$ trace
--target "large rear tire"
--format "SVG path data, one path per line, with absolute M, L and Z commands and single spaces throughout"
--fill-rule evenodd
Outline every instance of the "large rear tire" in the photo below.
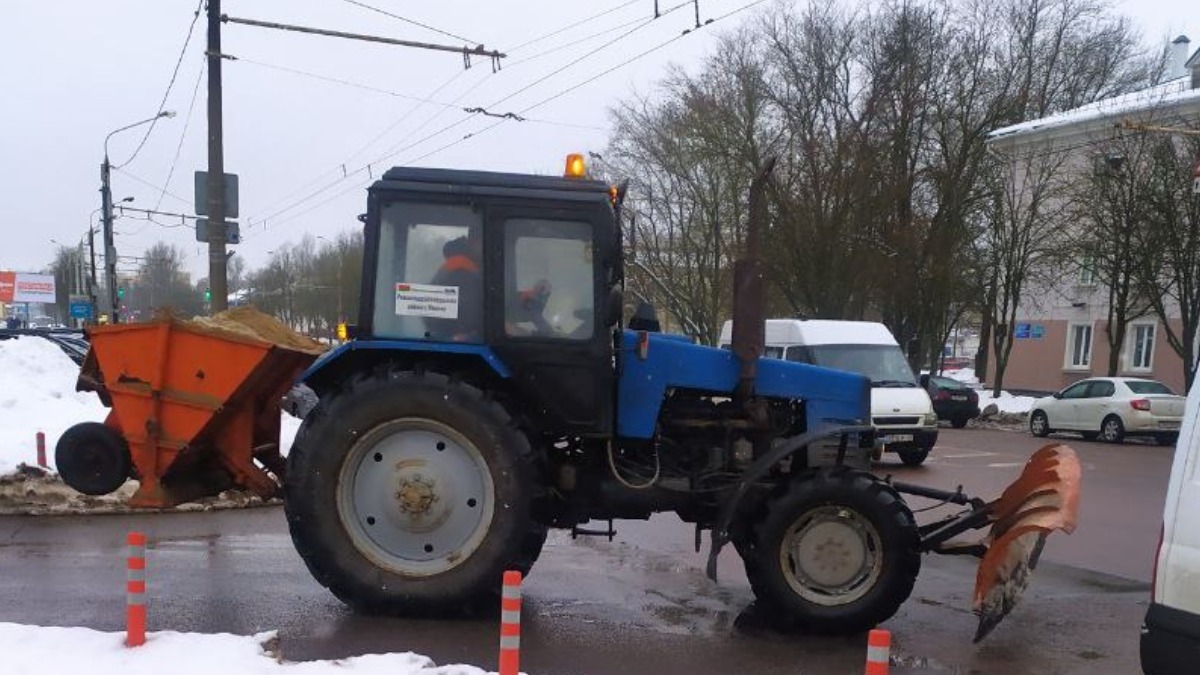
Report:
M 890 618 L 911 593 L 920 567 L 917 526 L 910 509 L 890 486 L 868 473 L 840 467 L 816 469 L 799 475 L 767 502 L 764 517 L 751 528 L 751 539 L 740 548 L 750 583 L 759 602 L 773 612 L 785 614 L 798 629 L 819 634 L 855 634 Z
M 358 609 L 410 615 L 449 615 L 466 613 L 489 604 L 499 595 L 504 570 L 529 571 L 546 538 L 546 527 L 534 519 L 534 504 L 542 494 L 529 441 L 502 406 L 486 399 L 478 389 L 436 373 L 393 372 L 386 376 L 358 379 L 348 387 L 325 396 L 305 420 L 289 455 L 285 488 L 287 518 L 295 547 L 316 579 L 343 601 Z

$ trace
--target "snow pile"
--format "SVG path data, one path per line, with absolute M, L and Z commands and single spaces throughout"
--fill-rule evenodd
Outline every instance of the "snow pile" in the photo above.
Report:
M 41 430 L 46 436 L 47 462 L 54 467 L 54 449 L 60 435 L 68 428 L 80 422 L 105 420 L 108 410 L 94 393 L 74 391 L 80 368 L 58 347 L 46 339 L 31 337 L 0 340 L 0 475 L 10 472 L 20 463 L 36 464 L 36 433 Z
M 1029 396 L 1016 396 L 1002 390 L 999 397 L 994 397 L 990 390 L 979 391 L 979 404 L 981 409 L 994 402 L 1001 413 L 1013 413 L 1018 414 L 1029 413 L 1036 398 Z
M 3 656 L 4 673 L 87 673 L 91 675 L 209 675 L 216 673 L 250 675 L 485 675 L 486 671 L 473 666 L 455 665 L 438 667 L 427 657 L 412 653 L 376 654 L 329 661 L 287 662 L 271 651 L 275 633 L 266 633 L 255 636 L 162 632 L 148 634 L 146 644 L 136 648 L 124 647 L 124 634 L 101 632 L 85 628 L 42 627 L 0 622 L 0 652 Z
M 978 385 L 979 381 L 976 376 L 974 368 L 970 367 L 955 370 L 948 369 L 943 371 L 942 376 L 970 385 Z

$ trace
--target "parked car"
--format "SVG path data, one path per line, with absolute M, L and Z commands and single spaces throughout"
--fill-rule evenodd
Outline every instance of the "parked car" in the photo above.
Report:
M 1056 431 L 1072 431 L 1080 433 L 1087 440 L 1099 438 L 1107 442 L 1120 443 L 1128 436 L 1151 436 L 1161 445 L 1173 445 L 1178 438 L 1186 399 L 1173 393 L 1165 384 L 1154 380 L 1126 377 L 1104 377 L 1081 380 L 1050 396 L 1036 400 L 1031 408 L 1029 423 L 1031 434 L 1042 437 Z
M 924 374 L 920 377 L 920 384 L 927 391 L 932 402 L 933 408 L 939 420 L 948 420 L 954 428 L 964 428 L 969 420 L 979 416 L 980 412 L 978 393 L 968 385 L 948 377 Z
M 1195 582 L 1200 576 L 1200 482 L 1195 481 L 1195 467 L 1200 454 L 1200 439 L 1197 435 L 1197 425 L 1200 421 L 1200 386 L 1193 385 L 1190 391 L 1180 441 L 1176 449 L 1166 495 L 1161 538 L 1155 561 L 1150 603 L 1141 629 L 1140 652 L 1142 669 L 1145 675 L 1184 675 L 1196 672 L 1195 656 L 1200 652 L 1200 585 Z

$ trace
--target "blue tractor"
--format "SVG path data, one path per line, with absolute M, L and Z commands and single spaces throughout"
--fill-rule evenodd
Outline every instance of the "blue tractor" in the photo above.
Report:
M 394 167 L 369 189 L 360 315 L 352 339 L 314 363 L 300 379 L 316 395 L 287 460 L 284 488 L 287 518 L 296 547 L 316 579 L 347 604 L 364 610 L 427 616 L 458 613 L 496 600 L 503 570 L 530 570 L 552 528 L 612 537 L 612 519 L 642 519 L 671 511 L 695 526 L 698 551 L 703 530 L 710 531 L 709 575 L 714 577 L 717 551 L 733 543 L 760 604 L 812 632 L 845 634 L 862 630 L 889 618 L 911 593 L 924 551 L 947 551 L 949 536 L 996 522 L 995 507 L 964 495 L 887 481 L 870 473 L 874 444 L 869 424 L 870 382 L 856 374 L 761 357 L 763 349 L 763 276 L 758 256 L 764 190 L 771 168 L 765 167 L 750 189 L 752 211 L 748 251 L 736 268 L 733 349 L 710 348 L 660 331 L 652 309 L 644 305 L 626 322 L 621 214 L 624 189 L 583 177 L 574 156 L 564 177 Z M 942 499 L 967 507 L 959 514 L 920 528 L 900 492 Z M 982 556 L 988 546 L 979 543 L 964 550 Z M 605 529 L 586 529 L 591 521 L 609 521 Z

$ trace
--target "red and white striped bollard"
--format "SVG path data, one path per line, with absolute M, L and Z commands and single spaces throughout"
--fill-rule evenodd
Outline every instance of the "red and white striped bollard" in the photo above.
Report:
M 521 592 L 522 574 L 518 571 L 506 571 L 503 576 L 501 603 L 500 649 L 499 656 L 499 675 L 519 675 Z
M 129 532 L 127 538 L 127 577 L 126 592 L 127 604 L 126 608 L 127 628 L 126 645 L 130 647 L 142 646 L 145 642 L 146 622 L 146 609 L 145 604 L 146 582 L 145 575 L 146 567 L 145 552 L 146 538 L 144 534 L 139 532 Z
M 885 629 L 872 629 L 868 635 L 868 642 L 865 675 L 888 675 L 890 656 L 890 632 Z

